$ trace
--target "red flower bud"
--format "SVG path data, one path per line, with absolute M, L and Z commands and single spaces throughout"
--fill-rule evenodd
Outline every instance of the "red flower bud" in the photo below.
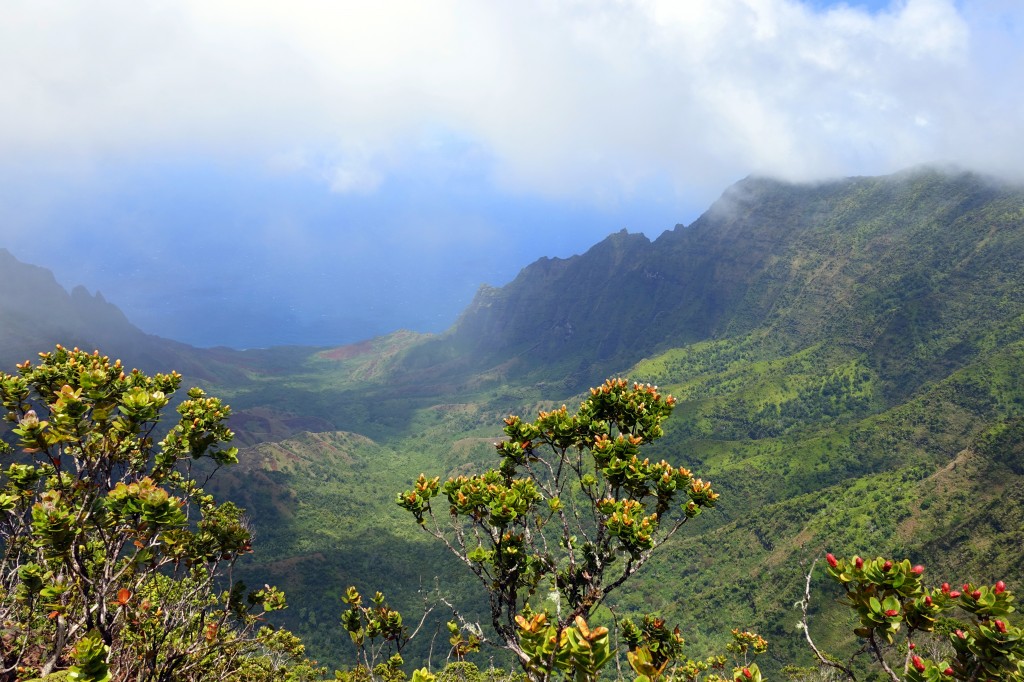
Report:
M 995 594 L 1000 594 L 1004 592 L 1006 588 L 1005 583 L 1001 580 L 995 584 L 994 589 Z
M 855 566 L 857 570 L 862 569 L 864 564 L 864 560 L 860 557 L 859 556 L 855 557 Z
M 892 561 L 886 560 L 888 561 L 885 561 L 882 567 L 883 572 L 884 571 L 888 571 L 892 568 L 893 564 Z
M 954 670 L 950 667 L 947 667 L 943 672 L 944 675 L 951 676 L 954 674 Z
M 955 591 L 953 591 L 949 592 L 949 597 L 955 599 L 961 596 L 961 592 L 953 590 Z
M 955 633 L 959 639 L 966 639 L 966 635 L 965 634 L 962 630 L 956 628 Z
M 912 650 L 916 649 L 916 643 L 911 642 L 910 644 L 909 642 L 909 649 Z
M 930 607 L 933 604 L 932 599 L 930 595 L 925 597 L 924 602 L 925 605 Z
M 925 665 L 919 655 L 913 655 L 912 658 L 912 666 L 920 672 L 924 672 L 926 666 Z
M 888 617 L 893 617 L 898 615 L 899 611 L 895 609 L 890 609 L 885 611 L 885 615 Z
M 950 591 L 950 586 L 948 582 L 944 582 L 941 586 L 941 591 L 944 593 L 948 594 Z
M 1001 633 L 1006 633 L 1006 626 L 1004 622 L 1000 620 L 996 619 L 994 622 L 995 628 Z
M 970 584 L 966 583 L 962 585 L 962 591 L 965 592 L 970 592 L 971 590 Z
M 976 600 L 980 599 L 981 598 L 981 594 L 980 590 L 976 590 L 971 593 L 971 597 Z
M 742 672 L 743 676 L 748 679 L 752 679 L 753 676 L 749 668 L 743 667 Z
M 914 566 L 910 571 L 915 575 L 920 576 L 925 571 L 925 567 L 919 564 Z
M 834 555 L 830 553 L 826 553 L 826 559 L 829 565 L 833 568 L 837 567 L 838 562 Z

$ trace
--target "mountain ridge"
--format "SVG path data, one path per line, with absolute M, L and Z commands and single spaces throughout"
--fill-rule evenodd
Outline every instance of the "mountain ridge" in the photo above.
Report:
M 908 242 L 929 225 L 943 221 L 964 224 L 985 220 L 983 208 L 1001 200 L 1020 206 L 1020 188 L 964 171 L 951 175 L 927 167 L 880 178 L 850 178 L 829 183 L 797 184 L 752 177 L 733 185 L 695 222 L 666 231 L 652 242 L 641 234 L 615 233 L 576 257 L 534 261 L 505 287 L 483 287 L 450 330 L 409 351 L 399 370 L 415 373 L 441 368 L 440 374 L 465 375 L 502 367 L 499 376 L 536 375 L 549 369 L 576 376 L 574 388 L 597 381 L 613 367 L 623 367 L 670 346 L 743 333 L 772 319 L 780 338 L 802 344 L 808 333 L 848 334 L 853 342 L 867 343 L 878 334 L 853 328 L 850 320 L 863 318 L 869 302 L 857 299 L 858 283 L 872 276 L 893 276 L 880 270 L 883 260 L 899 261 L 892 248 L 917 248 Z M 821 329 L 792 329 L 786 317 L 811 321 L 805 310 L 825 304 L 840 306 L 817 322 Z M 971 246 L 984 246 L 984 239 L 961 235 L 954 241 L 968 259 Z M 955 264 L 933 252 L 932 269 L 946 271 Z M 908 271 L 906 286 L 928 286 L 927 277 L 915 282 Z M 576 359 L 576 364 L 563 362 L 566 355 Z M 908 264 L 892 263 L 897 270 Z
M 149 372 L 164 371 L 173 368 L 185 375 L 187 381 L 203 384 L 243 383 L 251 378 L 251 368 L 257 364 L 264 371 L 295 371 L 294 349 L 282 348 L 271 351 L 241 351 L 224 348 L 203 349 L 147 333 L 135 326 L 119 308 L 98 291 L 93 295 L 83 285 L 76 285 L 69 291 L 58 282 L 53 272 L 45 268 L 20 261 L 7 249 L 0 247 L 0 289 L 6 293 L 0 299 L 0 365 L 8 372 L 15 363 L 35 358 L 37 353 L 51 349 L 58 344 L 86 349 L 99 349 L 109 356 L 122 359 L 127 365 Z M 303 359 L 318 348 L 308 347 L 299 352 Z

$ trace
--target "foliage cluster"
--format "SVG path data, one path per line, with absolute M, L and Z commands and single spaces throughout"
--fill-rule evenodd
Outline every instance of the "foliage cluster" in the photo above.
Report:
M 84 681 L 230 679 L 278 675 L 283 664 L 302 662 L 302 644 L 290 634 L 265 627 L 262 615 L 285 606 L 283 593 L 269 586 L 250 592 L 232 574 L 237 559 L 251 550 L 251 537 L 241 509 L 230 502 L 218 504 L 200 487 L 192 468 L 202 458 L 221 466 L 236 462 L 236 448 L 223 446 L 233 436 L 225 423 L 229 408 L 195 388 L 177 406 L 179 418 L 172 426 L 161 424 L 161 412 L 170 405 L 182 379 L 177 373 L 148 376 L 136 370 L 128 372 L 107 357 L 58 346 L 54 352 L 40 354 L 39 364 L 23 363 L 15 374 L 0 374 L 0 398 L 20 452 L 2 473 L 0 495 L 0 679 L 10 680 L 67 668 L 72 679 Z
M 676 400 L 652 387 L 612 378 L 592 391 L 574 414 L 565 407 L 543 412 L 531 423 L 513 415 L 505 419 L 505 440 L 495 444 L 500 466 L 477 475 L 460 475 L 441 484 L 439 477 L 420 476 L 413 488 L 399 494 L 396 501 L 429 533 L 441 542 L 475 575 L 486 591 L 490 607 L 490 623 L 500 646 L 512 652 L 532 680 L 546 680 L 557 674 L 581 680 L 594 679 L 612 657 L 608 627 L 589 625 L 611 593 L 625 583 L 688 520 L 715 506 L 718 496 L 709 483 L 697 478 L 687 468 L 640 457 L 640 448 L 663 436 L 662 422 L 672 411 Z M 641 629 L 630 628 L 636 649 L 631 660 L 648 672 L 663 669 L 665 661 L 654 662 L 651 650 L 639 646 Z M 444 505 L 436 512 L 434 500 L 443 494 Z
M 973 682 L 977 680 L 1024 680 L 1024 630 L 1009 620 L 1015 598 L 1002 579 L 989 586 L 966 582 L 958 589 L 946 582 L 937 587 L 927 587 L 923 580 L 924 566 L 883 558 L 867 559 L 857 556 L 841 560 L 830 553 L 826 555 L 828 575 L 842 586 L 845 593 L 842 601 L 857 615 L 858 625 L 853 632 L 865 643 L 860 653 L 867 653 L 893 682 L 938 682 L 942 680 Z M 808 633 L 808 641 L 823 664 L 841 671 L 852 680 L 856 679 L 852 663 L 844 664 L 824 656 L 816 647 Z M 804 626 L 806 631 L 806 609 L 810 596 L 810 578 L 808 574 L 804 605 Z M 954 610 L 969 620 L 949 617 Z

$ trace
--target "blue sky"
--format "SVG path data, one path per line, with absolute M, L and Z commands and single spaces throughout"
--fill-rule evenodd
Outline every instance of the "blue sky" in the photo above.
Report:
M 100 290 L 144 330 L 200 345 L 342 344 L 402 328 L 438 332 L 448 327 L 481 284 L 504 285 L 525 265 L 541 256 L 570 257 L 621 228 L 655 237 L 678 223 L 690 223 L 731 183 L 752 173 L 799 181 L 891 172 L 919 163 L 951 163 L 1019 180 L 1024 173 L 1018 154 L 1024 146 L 1024 4 L 1013 0 L 880 0 L 840 3 L 812 0 L 532 0 L 485 3 L 453 0 L 380 2 L 215 0 L 62 2 L 9 0 L 0 19 L 0 243 L 21 259 L 53 269 L 62 283 Z

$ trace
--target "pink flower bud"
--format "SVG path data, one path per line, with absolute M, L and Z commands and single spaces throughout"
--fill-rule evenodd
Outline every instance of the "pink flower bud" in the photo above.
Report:
M 950 591 L 950 586 L 948 582 L 944 582 L 941 586 L 941 591 L 947 595 Z
M 970 592 L 971 590 L 970 584 L 966 583 L 962 585 L 962 591 L 965 592 Z
M 830 553 L 826 554 L 826 559 L 829 565 L 833 568 L 837 567 L 838 562 L 834 555 Z
M 753 675 L 749 668 L 743 667 L 742 672 L 743 676 L 747 679 L 752 679 Z
M 1004 592 L 1006 588 L 1005 584 L 1001 579 L 994 585 L 994 590 L 995 594 L 1000 594 Z
M 924 672 L 926 666 L 925 665 L 919 655 L 913 655 L 912 658 L 912 666 L 920 672 Z
M 966 639 L 966 635 L 965 634 L 962 630 L 956 628 L 955 633 L 959 639 Z
M 1004 622 L 1000 620 L 996 619 L 994 623 L 996 630 L 1002 633 L 1006 633 L 1006 626 Z
M 925 567 L 919 564 L 914 566 L 910 571 L 915 575 L 920 576 L 925 571 Z
M 949 592 L 949 597 L 955 599 L 960 597 L 961 593 L 958 591 L 953 591 Z
M 885 611 L 885 615 L 888 617 L 893 617 L 898 615 L 899 611 L 896 609 L 890 609 Z

